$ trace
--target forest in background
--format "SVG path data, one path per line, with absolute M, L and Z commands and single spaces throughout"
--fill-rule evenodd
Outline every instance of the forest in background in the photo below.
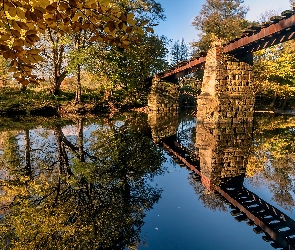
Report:
M 74 1 L 36 1 L 31 7 L 24 1 L 3 1 L 1 11 L 9 18 L 1 19 L 0 32 L 0 82 L 0 115 L 36 114 L 53 114 L 62 109 L 66 112 L 102 112 L 146 106 L 150 86 L 145 80 L 153 75 L 209 49 L 213 40 L 221 39 L 226 42 L 240 36 L 245 29 L 268 21 L 271 16 L 281 14 L 274 11 L 263 13 L 257 22 L 248 22 L 245 17 L 248 11 L 241 0 L 207 0 L 192 24 L 200 32 L 198 41 L 188 46 L 184 40 L 171 42 L 168 38 L 154 34 L 152 28 L 165 18 L 164 11 L 159 3 L 153 0 L 136 1 L 130 0 L 104 1 L 100 0 L 85 1 L 82 5 Z M 294 40 L 254 53 L 255 89 L 256 95 L 265 109 L 291 109 L 295 90 L 295 51 Z M 196 74 L 180 80 L 182 91 L 195 96 L 200 90 L 202 75 Z M 84 16 L 80 14 L 84 8 L 87 12 Z M 290 0 L 290 9 L 295 4 Z M 9 34 L 12 36 L 10 42 L 7 39 Z M 99 7 L 100 13 L 95 12 Z

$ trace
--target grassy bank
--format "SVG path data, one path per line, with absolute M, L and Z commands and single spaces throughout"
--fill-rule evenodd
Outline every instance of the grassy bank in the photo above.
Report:
M 0 97 L 0 116 L 10 117 L 17 116 L 50 116 L 66 114 L 103 114 L 111 112 L 115 110 L 128 109 L 133 105 L 123 106 L 116 102 L 112 102 L 104 101 L 100 92 L 91 91 L 82 94 L 82 103 L 75 103 L 75 92 L 69 92 L 61 91 L 59 95 L 51 95 L 48 91 L 40 90 L 42 91 L 30 90 L 22 91 L 17 88 L 1 88 Z

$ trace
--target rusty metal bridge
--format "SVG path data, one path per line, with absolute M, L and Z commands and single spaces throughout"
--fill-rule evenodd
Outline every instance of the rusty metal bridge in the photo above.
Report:
M 171 136 L 162 140 L 162 145 L 168 152 L 176 162 L 192 171 L 193 177 L 195 181 L 201 181 L 203 185 L 222 196 L 232 210 L 231 213 L 237 221 L 247 221 L 248 226 L 254 226 L 253 231 L 256 233 L 264 233 L 262 237 L 263 240 L 271 242 L 272 247 L 285 250 L 295 250 L 295 221 L 277 208 L 268 203 L 246 188 L 242 185 L 241 178 L 239 180 L 240 186 L 235 182 L 228 181 L 218 185 L 210 185 L 210 181 L 208 177 L 204 176 L 200 170 L 200 165 L 199 160 L 194 158 L 189 150 L 180 144 L 175 140 L 175 136 Z
M 254 52 L 295 38 L 295 10 L 287 10 L 283 12 L 282 11 L 281 16 L 275 16 L 270 18 L 270 21 L 259 26 L 253 26 L 246 30 L 244 32 L 241 37 L 235 39 L 223 45 L 223 52 L 225 53 L 238 55 L 241 54 L 245 54 Z M 206 55 L 204 52 L 201 56 L 190 60 L 189 61 L 181 62 L 173 68 L 158 74 L 161 79 L 178 78 L 182 77 L 189 74 L 197 71 L 204 67 L 206 60 Z

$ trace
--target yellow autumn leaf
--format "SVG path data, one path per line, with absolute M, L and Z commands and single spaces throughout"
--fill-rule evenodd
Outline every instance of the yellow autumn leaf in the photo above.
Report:
M 15 39 L 13 43 L 13 47 L 20 46 L 24 46 L 24 40 L 22 39 Z
M 82 18 L 82 13 L 78 12 L 77 11 L 72 19 L 72 22 L 77 22 L 78 21 L 81 16 Z
M 16 21 L 17 25 L 22 29 L 25 30 L 29 30 L 29 26 L 25 23 L 20 21 Z
M 35 55 L 34 53 L 33 57 L 35 60 L 35 62 L 44 61 L 44 58 L 38 54 Z
M 35 24 L 32 22 L 28 22 L 26 23 L 30 30 L 34 30 L 35 28 Z
M 8 10 L 8 12 L 11 17 L 15 17 L 17 13 L 17 12 L 15 7 L 10 7 Z
M 110 5 L 110 2 L 112 1 L 108 0 L 101 0 L 99 1 L 100 5 L 102 5 L 106 6 Z
M 11 36 L 7 34 L 4 34 L 0 36 L 0 40 L 5 41 L 9 40 L 10 38 L 11 40 Z
M 105 32 L 109 34 L 112 32 L 110 31 L 109 27 L 105 27 L 104 29 L 104 33 Z
M 60 2 L 58 6 L 58 7 L 60 11 L 64 11 L 68 9 L 69 7 L 70 6 L 66 3 L 62 2 Z
M 109 8 L 105 5 L 100 5 L 100 7 L 102 11 L 102 13 L 106 13 L 108 9 Z
M 39 54 L 41 51 L 40 49 L 33 49 L 29 51 L 30 54 L 35 55 Z
M 154 33 L 154 29 L 149 27 L 145 28 L 147 32 Z
M 130 13 L 128 14 L 127 15 L 127 21 L 134 19 L 134 13 Z
M 17 68 L 14 66 L 13 66 L 9 68 L 8 72 L 13 72 L 17 71 Z
M 17 38 L 21 37 L 21 35 L 19 31 L 14 29 L 11 29 L 10 31 L 13 35 L 16 39 Z
M 35 4 L 38 4 L 38 6 L 41 6 L 45 8 L 52 3 L 48 0 L 40 0 L 35 2 L 37 3 Z M 35 7 L 34 5 L 33 7 Z
M 13 74 L 13 77 L 16 78 L 21 76 L 21 72 L 17 72 Z
M 12 20 L 11 25 L 15 30 L 21 31 L 22 30 L 20 26 L 18 25 L 16 21 Z
M 16 15 L 21 19 L 26 19 L 25 14 L 25 12 L 20 8 L 16 8 Z
M 133 19 L 128 19 L 127 21 L 130 26 L 134 26 L 136 23 L 137 22 Z
M 137 26 L 134 30 L 137 34 L 144 35 L 144 30 L 142 28 L 138 27 Z
M 130 41 L 123 40 L 122 43 L 125 45 L 130 45 Z
M 87 8 L 91 8 L 92 6 L 92 4 L 96 4 L 96 0 L 89 0 L 87 1 L 86 2 L 85 7 Z

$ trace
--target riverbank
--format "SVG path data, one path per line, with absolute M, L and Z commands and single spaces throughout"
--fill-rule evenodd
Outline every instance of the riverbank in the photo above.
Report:
M 86 115 L 102 115 L 111 117 L 120 112 L 133 111 L 147 113 L 150 111 L 147 105 L 131 104 L 122 104 L 119 102 L 112 102 L 104 101 L 100 93 L 90 92 L 88 94 L 84 94 L 81 103 L 76 103 L 74 100 L 75 96 L 75 92 L 62 92 L 56 96 L 50 94 L 44 91 L 40 91 L 28 90 L 23 92 L 15 88 L 2 88 L 0 94 L 0 117 L 33 116 L 33 117 L 38 116 L 46 117 L 59 116 Z M 295 115 L 295 109 L 283 110 L 280 109 L 268 110 L 268 105 L 264 105 L 265 106 L 255 107 L 260 109 L 254 111 L 257 114 L 284 115 Z
M 105 101 L 99 93 L 92 93 L 84 94 L 80 103 L 75 102 L 75 92 L 62 92 L 56 96 L 50 94 L 43 91 L 39 91 L 28 90 L 23 92 L 17 89 L 7 88 L 2 88 L 0 95 L 0 116 L 3 117 L 28 116 L 42 116 L 47 117 L 56 116 L 79 115 L 93 114 L 96 115 L 111 115 L 118 112 L 140 108 L 142 107 L 137 104 L 123 104 L 113 101 L 114 102 Z

